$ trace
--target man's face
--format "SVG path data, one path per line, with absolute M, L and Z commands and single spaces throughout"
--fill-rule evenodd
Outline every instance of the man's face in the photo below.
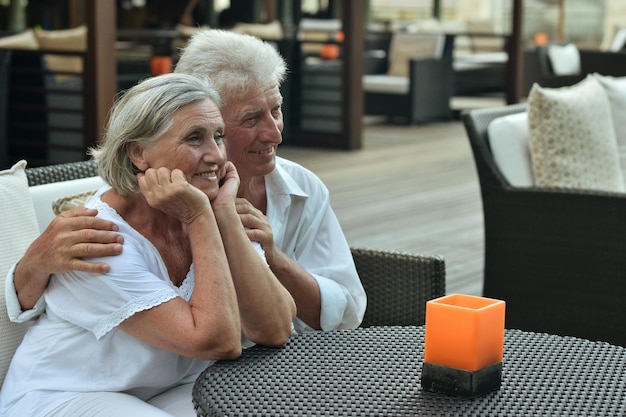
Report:
M 242 97 L 230 98 L 228 103 L 222 110 L 225 126 L 225 136 L 224 140 L 228 158 L 236 167 L 242 182 L 247 182 L 253 177 L 265 176 L 274 170 L 277 147 L 282 141 L 283 118 L 282 111 L 282 97 L 277 85 L 271 84 L 250 92 Z

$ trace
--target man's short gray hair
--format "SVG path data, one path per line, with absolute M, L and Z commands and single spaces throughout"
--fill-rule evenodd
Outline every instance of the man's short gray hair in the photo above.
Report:
M 286 77 L 287 67 L 284 59 L 272 45 L 254 36 L 216 29 L 211 29 L 195 33 L 183 49 L 180 58 L 175 68 L 175 72 L 209 77 L 220 94 L 226 107 L 230 99 L 243 95 L 247 92 L 271 84 L 280 86 Z

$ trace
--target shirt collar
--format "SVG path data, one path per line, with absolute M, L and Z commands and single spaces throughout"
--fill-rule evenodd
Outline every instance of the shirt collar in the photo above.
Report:
M 267 190 L 276 195 L 289 195 L 303 198 L 307 198 L 308 194 L 298 185 L 282 166 L 283 159 L 277 156 L 275 168 L 270 174 L 266 175 L 265 181 Z

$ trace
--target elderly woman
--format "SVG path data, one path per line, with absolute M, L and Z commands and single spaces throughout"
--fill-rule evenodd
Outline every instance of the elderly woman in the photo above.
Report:
M 45 293 L 46 313 L 32 325 L 14 357 L 0 395 L 0 416 L 195 416 L 191 399 L 191 388 L 196 376 L 214 360 L 237 358 L 249 342 L 280 347 L 290 338 L 296 303 L 266 265 L 259 245 L 256 250 L 247 236 L 235 206 L 239 177 L 233 164 L 226 161 L 223 140 L 224 124 L 219 108 L 219 96 L 206 80 L 182 74 L 169 74 L 146 80 L 131 89 L 115 103 L 102 145 L 92 151 L 102 177 L 111 186 L 101 189 L 87 206 L 97 208 L 100 217 L 114 222 L 124 238 L 124 253 L 108 260 L 110 272 L 102 276 L 79 271 L 53 276 Z

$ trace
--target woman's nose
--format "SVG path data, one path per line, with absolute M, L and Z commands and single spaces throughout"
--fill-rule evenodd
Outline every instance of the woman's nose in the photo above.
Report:
M 210 141 L 211 144 L 206 148 L 203 157 L 203 161 L 210 163 L 216 163 L 220 164 L 225 162 L 226 160 L 225 150 L 214 141 Z

